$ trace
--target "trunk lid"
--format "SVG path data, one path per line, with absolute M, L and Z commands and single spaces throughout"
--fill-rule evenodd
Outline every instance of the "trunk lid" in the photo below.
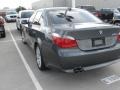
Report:
M 83 24 L 68 25 L 66 26 L 64 25 L 64 30 L 62 28 L 63 26 L 60 26 L 60 27 L 64 32 L 65 37 L 66 36 L 69 36 L 74 37 L 77 41 L 78 47 L 82 50 L 86 50 L 86 51 L 90 50 L 101 49 L 111 47 L 115 45 L 117 40 L 117 35 L 120 31 L 120 27 L 115 26 L 107 24 L 101 24 L 89 23 L 85 23 Z

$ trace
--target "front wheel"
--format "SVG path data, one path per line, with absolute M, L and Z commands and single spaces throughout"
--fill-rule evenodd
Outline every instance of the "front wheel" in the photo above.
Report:
M 46 69 L 45 64 L 43 59 L 41 51 L 38 45 L 37 45 L 35 49 L 36 55 L 36 59 L 38 67 L 41 71 L 47 70 Z
M 3 38 L 7 37 L 6 36 L 5 30 L 2 35 Z
M 120 26 L 120 22 L 116 22 L 115 25 Z

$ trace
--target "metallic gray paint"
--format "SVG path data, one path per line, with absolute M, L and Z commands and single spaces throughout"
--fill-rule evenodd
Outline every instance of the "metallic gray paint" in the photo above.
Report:
M 29 26 L 29 23 L 28 25 L 24 25 L 24 32 L 25 32 L 28 39 L 27 40 L 28 44 L 34 49 L 36 43 L 40 45 L 42 56 L 43 54 L 44 61 L 47 67 L 48 66 L 54 66 L 63 70 L 67 70 L 72 69 L 79 67 L 86 67 L 95 66 L 97 69 L 96 65 L 105 64 L 103 63 L 111 62 L 118 59 L 120 56 L 120 43 L 116 42 L 116 44 L 112 46 L 105 48 L 93 50 L 88 51 L 84 51 L 79 48 L 79 47 L 67 49 L 63 49 L 58 47 L 54 44 L 53 45 L 51 34 L 54 33 L 58 33 L 63 36 L 64 36 L 68 35 L 73 37 L 77 40 L 81 40 L 101 37 L 112 36 L 118 34 L 120 31 L 120 27 L 110 25 L 102 23 L 95 23 L 90 25 L 94 25 L 90 27 L 85 26 L 81 28 L 79 26 L 79 29 L 72 28 L 69 26 L 68 25 L 65 29 L 64 25 L 52 26 L 51 25 L 39 26 L 35 25 Z M 46 31 L 45 29 L 41 30 L 40 27 L 44 27 L 49 28 L 49 29 L 51 33 L 47 33 L 48 28 Z M 46 14 L 47 10 L 45 9 L 43 9 L 43 15 L 46 15 L 43 17 L 48 19 Z M 99 33 L 100 30 L 102 30 L 102 34 Z M 106 64 L 104 65 L 108 65 L 110 64 Z M 76 25 L 78 25 L 77 23 Z

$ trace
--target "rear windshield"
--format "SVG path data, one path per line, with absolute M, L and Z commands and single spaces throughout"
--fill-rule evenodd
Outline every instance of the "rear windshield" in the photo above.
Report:
M 30 18 L 32 16 L 33 12 L 22 12 L 21 14 L 21 18 Z
M 72 23 L 87 23 L 91 22 L 96 23 L 101 23 L 102 21 L 87 11 L 83 10 L 76 11 L 72 10 L 73 11 L 68 11 L 66 17 L 64 16 L 65 12 L 65 10 L 56 10 L 52 11 L 49 11 L 48 14 L 49 18 L 50 17 L 53 24 L 66 24 L 71 22 Z
M 111 9 L 101 9 L 102 12 L 113 12 L 113 10 Z
M 5 14 L 9 15 L 12 14 L 16 14 L 18 13 L 14 11 L 12 12 L 8 12 Z

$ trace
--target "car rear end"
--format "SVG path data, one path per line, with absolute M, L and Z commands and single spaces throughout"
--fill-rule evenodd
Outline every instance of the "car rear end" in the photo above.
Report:
M 53 24 L 52 31 L 52 47 L 46 50 L 48 51 L 44 53 L 46 54 L 49 53 L 49 60 L 52 60 L 55 66 L 62 69 L 63 70 L 67 71 L 71 71 L 71 70 L 76 72 L 77 71 L 88 70 L 102 67 L 113 64 L 114 63 L 119 61 L 120 53 L 120 27 L 115 26 L 107 24 L 104 23 L 97 18 L 91 14 L 83 10 L 79 10 L 78 12 L 73 10 L 67 12 L 66 17 L 63 16 L 64 11 L 61 12 L 61 10 L 59 11 L 54 11 L 49 13 L 50 16 Z
M 67 32 L 64 35 L 60 36 L 57 34 L 53 34 L 53 41 L 57 50 L 57 52 L 58 56 L 59 56 L 57 60 L 61 61 L 60 62 L 60 66 L 61 66 L 63 70 L 68 70 L 73 69 L 71 70 L 78 69 L 87 70 L 101 67 L 112 64 L 116 62 L 120 56 L 120 37 L 119 32 L 120 32 L 119 28 L 113 28 L 109 27 L 103 28 L 104 27 L 100 27 L 98 28 L 82 29 L 77 31 L 73 31 Z M 108 31 L 109 29 L 109 33 Z
M 35 10 L 24 10 L 22 11 L 21 11 L 20 24 L 23 25 L 21 24 L 26 24 L 27 23 L 29 19 L 32 15 L 34 11 Z
M 9 11 L 7 12 L 6 13 L 5 19 L 7 21 L 5 22 L 16 21 L 17 16 L 17 12 L 15 11 Z
M 4 22 L 5 22 L 4 18 L 0 16 L 0 37 L 5 37 L 5 33 Z
M 11 21 L 16 21 L 16 19 L 17 15 L 8 15 L 7 14 L 6 19 L 8 22 Z

